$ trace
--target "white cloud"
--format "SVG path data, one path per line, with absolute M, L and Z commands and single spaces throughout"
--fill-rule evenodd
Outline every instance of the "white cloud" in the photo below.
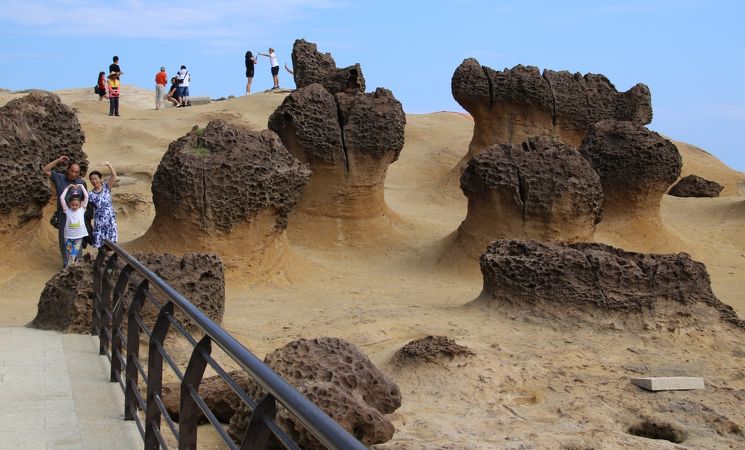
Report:
M 206 38 L 218 40 L 226 40 L 239 36 L 263 36 L 293 21 L 300 19 L 307 13 L 336 7 L 339 2 L 332 0 L 242 0 L 216 0 L 209 2 L 193 0 L 180 0 L 176 2 L 159 2 L 136 0 L 114 0 L 96 3 L 78 0 L 0 0 L 0 23 L 13 25 L 23 31 L 39 35 L 114 38 L 154 38 L 165 39 Z

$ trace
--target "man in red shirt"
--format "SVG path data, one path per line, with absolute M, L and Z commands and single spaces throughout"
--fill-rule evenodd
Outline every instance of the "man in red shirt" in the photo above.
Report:
M 155 110 L 160 110 L 163 103 L 163 100 L 166 90 L 167 81 L 168 79 L 165 67 L 161 67 L 159 72 L 155 75 L 156 89 L 156 96 L 155 100 L 156 104 Z

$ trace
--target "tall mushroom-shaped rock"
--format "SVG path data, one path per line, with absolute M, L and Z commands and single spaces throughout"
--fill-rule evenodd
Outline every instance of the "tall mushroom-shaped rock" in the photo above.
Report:
M 611 82 L 603 75 L 571 73 L 545 70 L 542 75 L 536 67 L 519 65 L 499 72 L 482 65 L 475 59 L 466 59 L 454 72 L 451 83 L 453 98 L 474 117 L 474 130 L 468 153 L 461 161 L 459 167 L 463 167 L 469 159 L 491 145 L 506 143 L 519 143 L 531 136 L 540 135 L 551 136 L 578 148 L 591 123 L 606 119 L 624 120 L 644 124 L 652 122 L 651 93 L 646 85 L 638 84 L 626 92 L 618 92 Z
M 41 167 L 63 155 L 69 156 L 72 162 L 80 163 L 82 176 L 88 168 L 87 156 L 82 149 L 85 138 L 75 112 L 69 107 L 63 104 L 58 96 L 50 92 L 40 91 L 33 91 L 26 96 L 13 100 L 0 108 L 0 151 L 4 156 L 0 162 L 0 182 L 5 186 L 17 186 L 10 195 L 3 196 L 0 202 L 0 230 L 11 231 L 32 220 L 41 218 L 43 209 L 54 195 L 49 179 L 41 171 Z M 22 189 L 18 185 L 18 180 L 24 180 Z
M 592 125 L 580 149 L 581 154 L 589 161 L 600 176 L 604 195 L 604 209 L 606 217 L 635 217 L 658 218 L 660 201 L 667 190 L 679 178 L 682 165 L 682 159 L 675 145 L 667 139 L 641 125 L 626 121 L 602 121 Z
M 334 94 L 342 92 L 351 93 L 356 92 L 365 93 L 365 82 L 360 63 L 344 68 L 337 68 L 334 60 L 330 53 L 321 54 L 317 49 L 317 45 L 301 39 L 294 41 L 292 56 L 294 81 L 299 89 L 315 83 L 322 84 L 329 93 Z
M 197 251 L 217 253 L 226 265 L 268 264 L 284 255 L 286 240 L 284 235 L 288 214 L 297 202 L 309 175 L 305 166 L 288 153 L 276 135 L 270 131 L 256 132 L 219 120 L 213 120 L 203 129 L 197 128 L 172 143 L 160 162 L 152 183 L 153 201 L 156 213 L 153 223 L 145 235 L 132 243 L 134 249 L 180 253 Z
M 304 41 L 297 41 L 292 53 L 299 89 L 290 94 L 269 118 L 269 128 L 278 134 L 289 151 L 300 160 L 310 165 L 312 175 L 296 210 L 296 214 L 312 216 L 309 220 L 300 221 L 307 227 L 316 226 L 322 235 L 342 237 L 355 233 L 353 221 L 386 218 L 392 215 L 385 204 L 383 190 L 388 165 L 397 160 L 404 143 L 405 114 L 400 103 L 389 90 L 380 87 L 372 93 L 363 93 L 364 85 L 359 71 L 355 82 L 349 81 L 354 78 L 350 69 L 336 69 L 330 55 L 319 55 L 315 46 Z M 338 83 L 339 77 L 348 81 Z M 329 233 L 329 227 L 334 227 L 333 232 Z
M 669 254 L 653 254 L 629 252 L 603 244 L 546 242 L 514 240 L 497 240 L 490 244 L 480 260 L 484 283 L 483 290 L 476 303 L 502 306 L 524 310 L 543 317 L 547 316 L 568 324 L 570 318 L 597 320 L 612 320 L 637 324 L 639 319 L 668 324 L 667 328 L 682 321 L 701 322 L 715 318 L 743 328 L 745 321 L 739 319 L 733 309 L 716 298 L 711 289 L 709 276 L 704 265 L 691 259 L 687 253 Z
M 491 147 L 472 158 L 461 175 L 461 189 L 468 199 L 468 213 L 455 235 L 454 243 L 473 261 L 484 251 L 488 243 L 496 239 L 511 238 L 524 239 L 578 241 L 588 240 L 592 237 L 596 224 L 601 220 L 603 195 L 599 177 L 588 162 L 574 148 L 551 139 L 535 137 L 519 145 L 505 144 Z
M 323 337 L 311 340 L 301 339 L 291 342 L 266 356 L 264 362 L 364 444 L 369 445 L 386 442 L 391 439 L 395 430 L 392 423 L 383 415 L 393 413 L 401 404 L 401 393 L 397 385 L 385 375 L 355 346 L 338 338 Z M 305 450 L 326 448 L 284 409 L 279 407 L 276 422 Z M 229 432 L 235 439 L 242 439 L 251 414 L 247 406 L 242 404 L 231 418 Z M 254 381 L 250 379 L 248 394 L 258 402 L 266 394 Z

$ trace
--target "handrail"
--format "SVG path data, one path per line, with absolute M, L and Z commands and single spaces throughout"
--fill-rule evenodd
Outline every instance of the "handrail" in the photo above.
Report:
M 105 239 L 104 246 L 100 249 L 94 270 L 94 317 L 92 334 L 98 334 L 108 340 L 103 329 L 95 330 L 98 325 L 110 326 L 112 321 L 106 319 L 106 313 L 102 307 L 114 307 L 107 295 L 121 294 L 124 286 L 121 276 L 115 289 L 110 280 L 103 278 L 98 267 L 103 266 L 103 272 L 113 272 L 114 265 L 123 263 L 124 267 L 120 273 L 133 272 L 145 279 L 137 290 L 139 299 L 135 309 L 138 314 L 143 297 L 148 286 L 156 288 L 167 297 L 167 302 L 161 309 L 160 315 L 164 318 L 164 325 L 159 325 L 160 319 L 155 324 L 151 338 L 151 352 L 153 343 L 162 344 L 157 335 L 164 338 L 168 328 L 169 305 L 176 306 L 209 337 L 207 343 L 197 345 L 188 366 L 201 366 L 196 369 L 196 386 L 200 383 L 204 369 L 203 345 L 210 346 L 209 340 L 218 346 L 244 370 L 268 394 L 265 399 L 271 397 L 282 405 L 312 434 L 329 449 L 342 450 L 367 449 L 364 445 L 274 371 L 181 294 L 138 260 L 111 241 Z M 192 380 L 191 385 L 182 384 L 182 403 L 185 399 L 183 394 L 195 385 Z M 146 417 L 155 417 L 159 424 L 160 412 L 147 411 Z M 196 430 L 183 430 L 180 419 L 179 433 L 193 434 L 196 439 Z M 129 356 L 127 362 L 127 374 L 135 374 L 137 370 L 129 367 Z M 247 431 L 257 428 L 252 417 Z M 110 249 L 113 253 L 104 265 L 105 255 Z M 263 415 L 265 407 L 256 410 L 254 415 Z M 148 366 L 154 363 L 162 368 L 162 362 L 149 361 Z M 148 372 L 148 385 L 154 374 Z M 108 342 L 114 342 L 116 332 L 112 331 L 112 339 Z M 102 342 L 102 355 L 105 346 L 109 343 Z M 156 378 L 160 384 L 161 375 L 157 374 Z M 253 440 L 247 433 L 245 440 Z M 258 405 L 261 399 L 253 399 Z M 131 414 L 124 414 L 131 420 Z M 189 421 L 196 425 L 196 419 Z M 117 357 L 112 354 L 112 362 Z M 129 329 L 134 328 L 130 321 Z M 129 386 L 129 376 L 126 382 Z

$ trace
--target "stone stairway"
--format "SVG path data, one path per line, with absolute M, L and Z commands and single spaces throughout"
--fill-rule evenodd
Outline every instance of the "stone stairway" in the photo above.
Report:
M 98 339 L 91 336 L 66 334 L 20 327 L 0 327 L 0 414 L 0 449 L 131 449 L 142 448 L 143 444 L 134 421 L 123 421 L 123 395 L 118 384 L 109 382 L 109 367 L 106 357 L 98 355 Z

